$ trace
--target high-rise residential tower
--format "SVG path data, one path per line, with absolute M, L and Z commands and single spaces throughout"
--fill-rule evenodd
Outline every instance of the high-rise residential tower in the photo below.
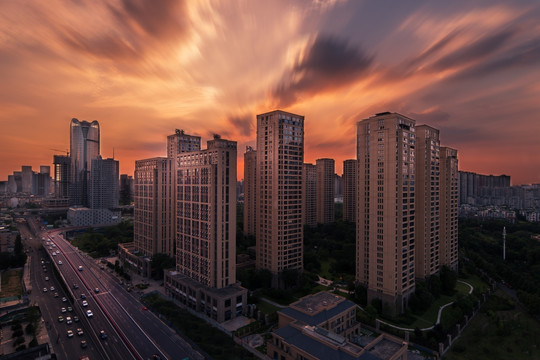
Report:
M 201 148 L 201 137 L 199 136 L 185 134 L 184 130 L 176 129 L 174 134 L 167 136 L 167 157 L 171 158 L 175 158 L 177 154 L 193 151 L 199 151 Z
M 316 183 L 317 218 L 317 222 L 323 224 L 331 223 L 335 221 L 334 208 L 334 203 L 335 185 L 334 178 L 335 160 L 327 158 L 316 159 L 316 172 L 317 176 Z
M 303 163 L 302 188 L 303 205 L 302 210 L 302 224 L 312 227 L 317 227 L 317 175 L 316 166 L 310 163 Z
M 257 176 L 257 152 L 252 147 L 248 146 L 244 155 L 244 207 L 243 211 L 244 223 L 244 235 L 256 236 L 256 219 L 257 217 L 256 212 Z
M 357 212 L 357 245 L 356 276 L 357 281 L 367 287 L 368 302 L 376 298 L 381 300 L 389 313 L 401 313 L 407 305 L 409 297 L 415 290 L 415 261 L 414 257 L 415 235 L 414 229 L 415 209 L 414 185 L 415 157 L 415 121 L 399 114 L 386 112 L 381 113 L 359 122 L 357 126 Z
M 357 184 L 356 175 L 356 168 L 357 160 L 345 160 L 343 163 L 343 174 L 342 178 L 343 186 L 343 221 L 356 222 L 356 188 Z
M 71 160 L 69 156 L 58 155 L 54 155 L 53 159 L 54 173 L 54 190 L 56 198 L 68 198 L 69 196 L 70 176 Z
M 303 267 L 302 189 L 302 172 L 304 153 L 304 117 L 279 110 L 257 115 L 257 183 L 258 191 L 257 198 L 256 267 L 260 269 L 269 269 L 273 276 L 273 286 L 286 286 L 281 275 L 286 270 L 294 270 L 301 271 Z
M 169 294 L 179 301 L 219 322 L 231 319 L 242 313 L 247 300 L 247 290 L 239 286 L 236 280 L 236 168 L 237 153 L 236 142 L 222 139 L 217 134 L 213 140 L 208 141 L 206 150 L 184 152 L 177 155 L 175 168 L 176 188 L 176 271 L 166 273 L 165 278 L 166 288 Z
M 70 196 L 70 204 L 88 206 L 88 183 L 92 165 L 92 159 L 97 158 L 100 154 L 100 130 L 99 123 L 95 120 L 91 122 L 85 121 L 80 121 L 74 118 L 70 124 L 70 145 L 71 167 Z
M 416 189 L 415 196 L 416 213 L 415 218 L 415 233 L 416 237 L 415 256 L 415 271 L 417 279 L 427 279 L 438 272 L 440 268 L 440 224 L 442 220 L 440 210 L 440 149 L 439 130 L 426 125 L 417 125 L 416 130 L 416 148 L 415 165 L 416 169 L 415 180 Z
M 440 223 L 440 265 L 446 265 L 456 272 L 458 269 L 458 225 L 459 193 L 459 179 L 457 150 L 447 147 L 440 147 L 440 154 Z
M 134 204 L 134 249 L 144 256 L 151 256 L 157 253 L 162 253 L 175 257 L 174 247 L 174 204 L 175 200 L 173 194 L 173 158 L 158 157 L 136 161 L 134 176 L 135 185 Z

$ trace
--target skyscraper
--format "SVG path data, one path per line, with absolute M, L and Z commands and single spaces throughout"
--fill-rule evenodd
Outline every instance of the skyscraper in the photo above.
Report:
M 317 175 L 316 166 L 310 163 L 303 163 L 302 188 L 302 196 L 303 200 L 302 213 L 302 224 L 312 227 L 317 227 Z
M 416 210 L 415 219 L 416 250 L 415 259 L 415 268 L 416 278 L 422 279 L 426 279 L 438 272 L 440 268 L 439 261 L 440 224 L 441 220 L 440 207 L 440 149 L 439 130 L 426 125 L 416 126 L 416 150 L 415 163 L 416 171 L 415 182 L 416 186 L 415 199 Z
M 457 150 L 447 147 L 440 147 L 440 154 L 440 232 L 440 265 L 446 265 L 456 272 L 458 269 L 458 230 L 459 188 L 459 176 L 458 167 Z
M 68 198 L 69 196 L 70 176 L 71 160 L 69 156 L 58 155 L 54 155 L 53 159 L 54 173 L 54 190 L 56 198 Z
M 103 159 L 99 155 L 90 161 L 92 170 L 90 173 L 89 182 L 89 197 L 88 195 L 89 208 L 96 209 L 114 209 L 119 207 L 119 161 L 110 158 Z
M 335 221 L 334 208 L 334 198 L 335 190 L 334 175 L 335 163 L 334 159 L 325 158 L 321 159 L 317 159 L 315 164 L 317 174 L 316 185 L 317 217 L 317 222 L 323 224 L 331 223 Z
M 244 235 L 256 236 L 256 202 L 257 184 L 256 180 L 257 174 L 257 152 L 252 147 L 248 146 L 244 155 L 244 207 L 243 211 L 244 223 Z
M 343 164 L 343 221 L 356 222 L 356 188 L 357 184 L 356 173 L 356 168 L 357 160 L 345 160 Z
M 357 247 L 356 280 L 367 287 L 368 302 L 376 298 L 381 300 L 389 313 L 401 313 L 408 304 L 408 299 L 415 289 L 414 246 L 415 240 L 414 223 L 415 213 L 414 182 L 415 160 L 414 156 L 415 140 L 415 121 L 398 113 L 381 113 L 359 122 L 357 126 L 357 181 Z
M 165 281 L 169 294 L 186 305 L 220 322 L 228 320 L 242 313 L 247 297 L 247 291 L 236 283 L 236 163 L 237 154 L 236 142 L 222 139 L 216 135 L 213 140 L 207 141 L 207 149 L 181 153 L 176 156 L 176 271 L 166 273 Z
M 71 167 L 70 198 L 70 204 L 88 206 L 88 183 L 90 174 L 92 167 L 92 159 L 97 158 L 100 154 L 100 130 L 99 123 L 95 120 L 91 122 L 85 121 L 80 121 L 73 117 L 70 124 L 70 145 Z
M 302 188 L 302 172 L 304 149 L 304 117 L 278 110 L 257 115 L 257 185 L 258 189 L 257 200 L 257 219 L 256 268 L 261 269 L 267 269 L 273 274 L 273 286 L 286 286 L 281 276 L 284 270 L 302 270 L 303 266 Z
M 167 136 L 167 157 L 171 158 L 175 158 L 177 154 L 193 151 L 199 151 L 201 148 L 201 137 L 199 136 L 185 134 L 184 130 L 176 129 L 174 134 Z
M 174 258 L 174 219 L 175 215 L 174 208 L 175 200 L 173 194 L 174 185 L 173 180 L 173 158 L 167 158 L 159 157 L 135 161 L 135 165 L 134 226 L 134 243 L 135 251 L 144 256 L 151 256 L 157 253 L 164 253 Z

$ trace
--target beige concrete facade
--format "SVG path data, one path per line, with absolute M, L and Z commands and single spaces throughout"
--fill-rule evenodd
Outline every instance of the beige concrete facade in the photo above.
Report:
M 151 256 L 157 253 L 164 253 L 172 257 L 174 256 L 174 205 L 174 191 L 173 162 L 172 158 L 160 157 L 136 161 L 134 175 L 135 188 L 134 199 L 134 240 L 135 250 L 146 256 Z
M 416 243 L 415 266 L 416 278 L 426 280 L 431 276 L 439 272 L 440 266 L 440 224 L 442 220 L 440 210 L 440 195 L 441 191 L 440 180 L 440 149 L 439 130 L 426 125 L 416 126 L 416 191 L 415 195 L 416 213 L 415 221 L 416 235 Z
M 199 136 L 185 134 L 184 130 L 176 129 L 174 134 L 167 136 L 167 157 L 171 158 L 175 158 L 177 154 L 193 151 L 199 151 L 201 148 L 201 137 Z
M 343 220 L 350 222 L 356 222 L 356 195 L 357 181 L 356 176 L 357 160 L 345 160 L 343 163 L 343 174 L 342 178 L 343 190 Z
M 357 243 L 356 280 L 368 288 L 368 302 L 375 298 L 382 300 L 384 311 L 391 314 L 403 312 L 408 303 L 408 299 L 415 289 L 415 250 L 415 228 L 414 224 L 415 212 L 414 182 L 415 162 L 415 121 L 396 113 L 381 113 L 359 122 L 357 129 L 357 181 Z
M 335 222 L 334 207 L 334 195 L 335 185 L 334 180 L 335 170 L 335 160 L 327 158 L 316 159 L 316 172 L 317 176 L 316 185 L 317 217 L 317 223 L 325 224 Z
M 244 221 L 244 235 L 256 236 L 256 204 L 257 184 L 256 180 L 257 172 L 257 152 L 251 147 L 247 147 L 244 156 L 244 207 L 243 211 Z
M 446 265 L 456 272 L 458 269 L 458 220 L 459 198 L 459 179 L 457 150 L 447 147 L 440 147 L 440 168 L 441 172 L 440 181 L 441 192 L 440 193 L 440 212 L 441 216 L 440 227 L 440 265 Z
M 256 265 L 257 269 L 268 269 L 274 276 L 273 286 L 282 286 L 280 276 L 283 271 L 289 269 L 301 270 L 303 266 L 302 188 L 302 172 L 304 153 L 304 117 L 298 115 L 278 110 L 257 115 L 257 183 L 258 191 L 257 198 Z
M 303 205 L 302 218 L 302 223 L 311 227 L 315 227 L 317 224 L 317 189 L 316 185 L 317 181 L 317 175 L 316 166 L 312 164 L 308 163 L 303 163 L 302 188 Z

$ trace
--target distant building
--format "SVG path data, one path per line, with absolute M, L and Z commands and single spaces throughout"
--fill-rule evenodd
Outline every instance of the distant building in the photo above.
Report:
M 107 208 L 108 209 L 116 209 L 119 205 L 119 161 L 110 158 L 106 159 L 102 159 L 100 155 L 91 160 L 92 170 L 89 177 L 89 193 L 88 200 L 90 208 L 97 209 Z
M 134 186 L 134 182 L 133 177 L 128 175 L 129 174 L 121 174 L 120 177 L 120 184 L 119 203 L 122 205 L 130 205 L 133 200 L 133 194 L 132 190 Z
M 56 198 L 68 198 L 69 196 L 71 160 L 69 156 L 58 155 L 54 155 L 53 159 L 54 173 L 54 192 Z
M 459 200 L 459 179 L 457 150 L 447 147 L 440 147 L 440 191 L 440 243 L 439 247 L 440 259 L 440 265 L 446 265 L 456 272 L 458 269 L 458 222 Z
M 302 198 L 303 202 L 302 211 L 302 224 L 306 225 L 310 227 L 317 227 L 317 175 L 316 166 L 312 164 L 308 163 L 303 163 L 302 188 Z
M 67 218 L 72 226 L 90 226 L 101 225 L 105 226 L 110 225 L 115 225 L 121 222 L 121 214 L 120 210 L 109 209 L 103 208 L 97 208 L 93 209 L 85 207 L 79 206 L 74 206 L 69 208 L 67 214 Z
M 241 314 L 247 303 L 247 291 L 236 282 L 236 161 L 237 157 L 236 142 L 222 139 L 217 135 L 213 140 L 207 141 L 207 150 L 191 151 L 176 155 L 175 177 L 176 185 L 176 270 L 165 272 L 165 285 L 167 294 L 183 304 L 219 322 L 227 321 Z
M 473 172 L 459 171 L 459 184 L 460 204 L 481 205 L 503 205 L 504 201 L 498 202 L 498 198 L 504 198 L 511 185 L 511 178 L 507 175 L 486 175 L 478 174 Z
M 316 160 L 316 173 L 317 175 L 316 182 L 317 222 L 323 224 L 331 223 L 335 221 L 334 207 L 335 193 L 335 184 L 334 180 L 335 168 L 335 163 L 333 159 L 325 158 Z
M 302 171 L 304 155 L 304 117 L 279 110 L 257 115 L 257 179 L 258 195 L 257 199 L 256 264 L 257 269 L 267 269 L 272 273 L 273 277 L 272 283 L 274 287 L 285 287 L 282 276 L 284 270 L 293 270 L 301 272 L 303 268 L 303 237 L 302 214 Z
M 179 154 L 187 152 L 195 151 L 199 151 L 201 148 L 201 137 L 199 136 L 185 134 L 184 130 L 176 129 L 174 134 L 167 136 L 167 157 L 171 158 L 175 158 Z
M 70 170 L 71 174 L 70 189 L 70 204 L 77 205 L 89 206 L 88 194 L 89 190 L 88 185 L 90 174 L 92 170 L 92 160 L 96 158 L 100 155 L 100 130 L 99 123 L 95 120 L 91 122 L 85 121 L 80 121 L 74 118 L 70 124 L 70 153 L 71 163 Z
M 22 166 L 21 177 L 22 184 L 22 188 L 21 192 L 29 194 L 32 194 L 33 184 L 33 171 L 31 166 Z
M 342 178 L 343 188 L 343 220 L 350 222 L 356 222 L 356 193 L 357 181 L 356 168 L 357 160 L 345 160 L 343 164 L 343 174 Z
M 244 205 L 243 214 L 244 226 L 243 231 L 245 236 L 255 236 L 256 232 L 256 228 L 257 212 L 256 203 L 258 189 L 257 188 L 257 152 L 252 147 L 248 146 L 244 155 Z
M 289 360 L 303 359 L 308 360 L 324 359 L 371 360 L 394 359 L 407 359 L 407 343 L 399 339 L 386 335 L 381 335 L 374 340 L 362 346 L 355 342 L 359 333 L 360 325 L 356 320 L 356 305 L 342 297 L 326 292 L 321 292 L 303 298 L 278 312 L 278 328 L 271 333 L 272 338 L 267 342 L 267 356 L 272 359 Z

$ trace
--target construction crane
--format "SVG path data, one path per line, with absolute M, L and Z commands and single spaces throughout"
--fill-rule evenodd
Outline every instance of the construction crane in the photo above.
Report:
M 65 152 L 67 157 L 68 155 L 69 157 L 69 149 L 64 150 L 66 151 L 63 150 L 51 148 L 48 149 L 51 150 L 62 153 Z

